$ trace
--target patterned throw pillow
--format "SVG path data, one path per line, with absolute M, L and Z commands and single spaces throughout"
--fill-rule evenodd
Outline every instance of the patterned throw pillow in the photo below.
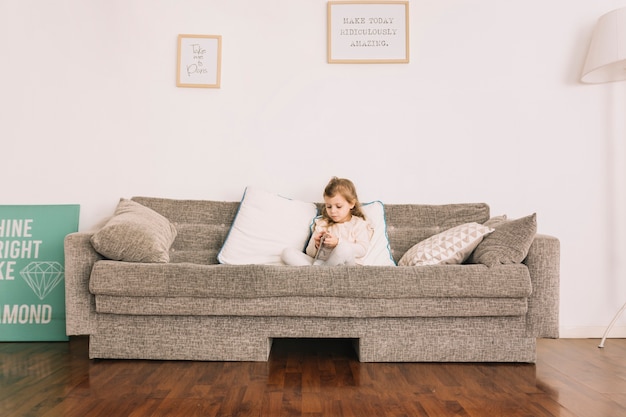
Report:
M 444 264 L 460 264 L 465 261 L 476 247 L 482 240 L 484 236 L 492 232 L 493 229 L 475 222 L 471 222 L 454 227 L 424 240 L 411 247 L 401 258 L 398 265 L 403 266 L 420 266 Z

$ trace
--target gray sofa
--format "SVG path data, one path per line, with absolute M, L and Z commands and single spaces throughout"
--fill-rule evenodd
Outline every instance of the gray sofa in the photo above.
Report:
M 301 267 L 266 265 L 222 265 L 216 259 L 237 213 L 239 202 L 225 202 L 135 197 L 135 201 L 163 215 L 173 223 L 177 233 L 166 263 L 125 262 L 108 260 L 95 251 L 91 243 L 92 231 L 69 234 L 65 241 L 66 318 L 68 335 L 89 335 L 89 357 L 98 358 L 233 361 L 267 361 L 274 338 L 352 338 L 359 360 L 366 362 L 534 362 L 536 358 L 536 338 L 558 338 L 559 282 L 559 241 L 553 237 L 537 234 L 523 263 L 489 266 L 478 264 L 420 266 L 377 266 Z M 390 204 L 385 206 L 388 239 L 395 262 L 414 244 L 441 231 L 466 222 L 484 223 L 491 217 L 487 204 L 418 205 Z

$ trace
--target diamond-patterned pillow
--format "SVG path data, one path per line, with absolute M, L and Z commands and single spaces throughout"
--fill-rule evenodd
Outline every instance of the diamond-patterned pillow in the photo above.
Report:
M 471 222 L 454 227 L 420 242 L 413 246 L 403 255 L 398 264 L 401 266 L 421 266 L 443 264 L 460 264 L 466 260 L 472 252 L 482 240 L 484 236 L 494 231 L 494 229 L 475 222 Z

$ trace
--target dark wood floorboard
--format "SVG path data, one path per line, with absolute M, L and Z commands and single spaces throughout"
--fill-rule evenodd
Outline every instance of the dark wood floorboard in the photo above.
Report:
M 414 363 L 359 363 L 349 340 L 275 340 L 269 362 L 198 362 L 182 361 L 88 360 L 88 339 L 81 337 L 66 343 L 0 343 L 0 417 L 123 417 L 302 416 L 381 417 L 460 416 L 464 417 L 523 416 L 595 417 L 626 416 L 626 339 L 609 339 L 604 349 L 597 348 L 598 340 L 580 339 L 540 340 L 538 344 L 538 360 L 536 364 Z

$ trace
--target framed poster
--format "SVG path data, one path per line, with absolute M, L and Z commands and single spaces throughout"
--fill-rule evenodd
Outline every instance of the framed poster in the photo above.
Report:
M 409 1 L 330 1 L 327 6 L 328 58 L 328 63 L 409 63 Z
M 177 71 L 177 87 L 184 87 L 219 88 L 221 75 L 221 35 L 194 35 L 180 34 L 178 38 Z
M 65 284 L 64 240 L 66 235 L 78 231 L 79 205 L 31 205 L 25 206 L 0 206 L 0 341 L 67 341 L 65 313 Z

